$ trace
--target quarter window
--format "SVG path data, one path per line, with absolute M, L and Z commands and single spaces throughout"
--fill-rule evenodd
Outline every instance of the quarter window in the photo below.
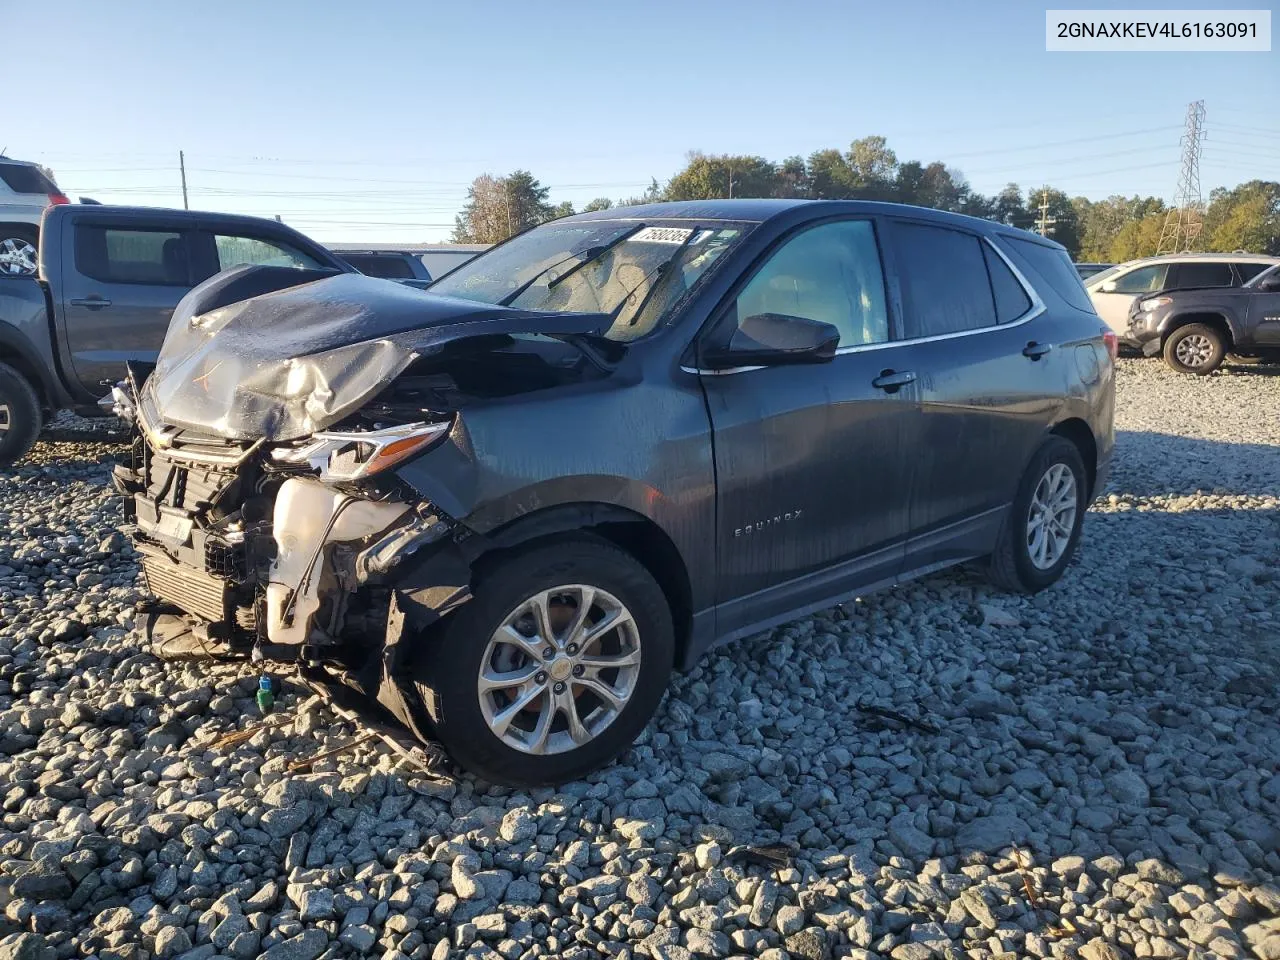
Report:
M 1002 324 L 1012 322 L 1025 314 L 1031 307 L 1031 301 L 1022 285 L 1001 257 L 985 243 L 983 249 L 995 304 L 997 322 Z
M 975 236 L 946 228 L 898 221 L 894 229 L 895 258 L 902 277 L 905 336 L 909 339 L 953 334 L 995 326 L 997 322 L 995 302 L 982 242 Z
M 884 280 L 874 226 L 867 219 L 832 222 L 811 228 L 786 241 L 742 289 L 735 303 L 738 323 L 753 316 L 769 313 L 800 317 L 832 324 L 840 333 L 839 347 L 885 342 L 889 337 Z
M 1157 291 L 1164 287 L 1167 270 L 1167 265 L 1157 264 L 1138 268 L 1116 278 L 1114 292 L 1135 295 Z
M 215 235 L 215 239 L 220 271 L 243 265 L 292 267 L 302 269 L 319 267 L 318 261 L 292 247 L 279 242 L 244 236 Z
M 75 228 L 75 259 L 77 272 L 103 282 L 152 284 L 158 285 L 190 286 L 188 245 L 186 235 L 178 231 L 120 228 L 79 223 Z

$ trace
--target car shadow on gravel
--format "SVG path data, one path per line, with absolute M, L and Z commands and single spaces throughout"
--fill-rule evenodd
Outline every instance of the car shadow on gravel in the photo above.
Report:
M 1100 499 L 1105 502 L 1108 496 L 1150 498 L 1184 496 L 1201 492 L 1229 498 L 1233 496 L 1251 498 L 1280 496 L 1280 445 L 1230 442 L 1154 432 L 1119 430 L 1116 435 L 1116 448 L 1112 473 Z M 1236 509 L 1229 499 L 1215 505 L 1219 509 Z

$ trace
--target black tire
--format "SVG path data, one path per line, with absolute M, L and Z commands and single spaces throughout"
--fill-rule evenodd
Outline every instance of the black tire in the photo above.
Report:
M 9 259 L 15 251 L 14 247 L 29 247 L 38 251 L 38 228 L 30 225 L 5 223 L 0 225 L 0 276 L 34 276 L 37 272 L 36 256 L 29 254 L 24 259 L 26 266 L 22 267 Z
M 1211 373 L 1221 365 L 1227 354 L 1227 345 L 1221 332 L 1214 327 L 1204 324 L 1193 323 L 1177 328 L 1166 339 L 1163 348 L 1164 361 L 1174 370 L 1183 373 L 1202 376 Z
M 4 363 L 0 363 L 0 466 L 9 466 L 25 455 L 35 443 L 42 427 L 42 413 L 39 398 L 27 380 L 16 370 Z
M 503 558 L 479 578 L 470 601 L 443 622 L 422 649 L 414 665 L 414 685 L 437 736 L 459 765 L 489 782 L 520 787 L 558 784 L 578 778 L 609 763 L 628 748 L 654 714 L 668 684 L 674 659 L 674 635 L 669 605 L 652 575 L 634 558 L 606 541 L 585 535 L 544 542 Z M 509 745 L 494 733 L 484 715 L 477 683 L 490 639 L 508 616 L 534 594 L 569 584 L 580 584 L 608 592 L 630 611 L 638 633 L 641 660 L 630 697 L 609 724 L 584 744 L 558 753 L 534 755 Z M 556 723 L 565 724 L 565 714 L 553 714 Z
M 1079 450 L 1067 439 L 1055 435 L 1047 438 L 1033 457 L 1019 485 L 1018 491 L 1003 524 L 996 547 L 989 559 L 987 575 L 994 585 L 1013 592 L 1035 593 L 1051 585 L 1059 579 L 1071 560 L 1077 547 L 1085 511 L 1089 503 L 1087 474 Z M 1048 568 L 1039 568 L 1033 560 L 1028 540 L 1031 504 L 1041 480 L 1059 463 L 1071 470 L 1075 484 L 1076 508 L 1066 548 L 1059 559 Z

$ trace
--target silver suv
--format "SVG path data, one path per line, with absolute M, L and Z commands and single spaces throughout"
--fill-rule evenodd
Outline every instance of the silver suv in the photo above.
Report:
M 1220 254 L 1208 253 L 1184 253 L 1138 259 L 1118 264 L 1084 279 L 1086 289 L 1097 313 L 1110 329 L 1116 332 L 1121 341 L 1129 343 L 1129 315 L 1135 299 L 1162 290 L 1213 287 L 1238 287 L 1274 264 L 1280 262 L 1280 258 L 1243 253 Z
M 0 155 L 0 275 L 35 275 L 37 268 L 37 252 L 39 227 L 44 210 L 50 205 L 70 202 L 50 176 L 37 164 L 13 160 Z

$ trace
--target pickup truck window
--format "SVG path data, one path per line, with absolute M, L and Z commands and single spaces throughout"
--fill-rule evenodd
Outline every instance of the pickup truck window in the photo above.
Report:
M 1213 287 L 1218 286 L 1227 287 L 1232 286 L 1234 281 L 1231 265 L 1225 262 L 1178 263 L 1172 267 L 1166 286 L 1173 288 Z
M 1255 262 L 1237 262 L 1235 266 L 1239 274 L 1240 278 L 1242 284 L 1247 282 L 1271 266 L 1271 264 Z
M 315 259 L 284 243 L 249 237 L 216 234 L 215 241 L 220 271 L 243 265 L 257 265 L 290 267 L 302 269 L 317 268 L 321 266 Z
M 75 265 L 80 274 L 104 282 L 191 286 L 188 238 L 184 231 L 114 227 L 80 223 L 75 232 Z
M 365 275 L 388 279 L 414 279 L 414 273 L 410 265 L 403 257 L 383 255 L 343 255 L 343 259 Z

